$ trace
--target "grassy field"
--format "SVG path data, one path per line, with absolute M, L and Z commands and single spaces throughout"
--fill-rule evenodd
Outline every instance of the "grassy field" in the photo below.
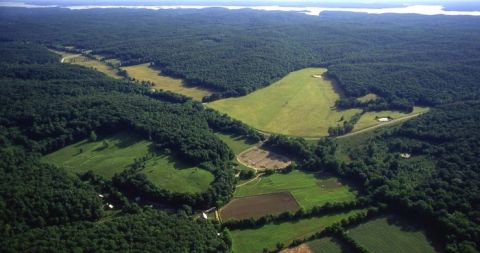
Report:
M 356 99 L 362 102 L 366 102 L 374 100 L 375 100 L 379 97 L 377 95 L 372 93 L 369 93 L 364 96 L 360 97 L 359 97 Z
M 312 76 L 324 73 L 327 70 L 323 68 L 306 68 L 289 74 L 274 84 L 251 93 L 246 96 L 235 98 L 230 98 L 216 101 L 208 104 L 208 106 L 221 112 L 226 113 L 235 118 L 240 120 L 249 125 L 264 132 L 277 133 L 296 136 L 313 137 L 323 136 L 327 135 L 328 128 L 337 124 L 341 118 L 348 119 L 361 110 L 355 109 L 341 111 L 337 111 L 332 108 L 339 96 L 334 90 L 332 83 L 322 78 L 316 78 Z
M 287 191 L 291 192 L 294 197 L 303 209 L 309 209 L 315 206 L 324 204 L 327 202 L 341 202 L 354 200 L 357 194 L 347 186 L 338 182 L 337 178 L 319 174 L 307 173 L 295 170 L 288 174 L 282 174 L 278 173 L 262 177 L 252 182 L 237 188 L 234 194 L 234 197 L 243 197 L 276 192 Z
M 83 56 L 80 54 L 70 53 L 62 51 L 52 50 L 51 51 L 61 55 L 62 59 L 62 63 L 67 63 L 81 65 L 90 68 L 92 68 L 109 76 L 118 79 L 123 78 L 117 74 L 116 71 L 109 66 L 97 59 L 93 59 Z M 109 61 L 114 61 L 115 63 L 115 60 L 111 60 Z
M 65 168 L 67 172 L 71 174 L 84 173 L 90 170 L 97 174 L 106 178 L 111 178 L 115 173 L 119 173 L 126 169 L 138 158 L 144 157 L 147 154 L 152 152 L 151 145 L 149 141 L 142 140 L 139 136 L 125 132 L 121 132 L 108 137 L 94 141 L 85 140 L 65 147 L 42 158 L 43 162 L 51 163 Z M 144 173 L 150 181 L 160 188 L 178 192 L 200 192 L 206 190 L 210 184 L 214 180 L 214 176 L 208 171 L 194 167 L 190 167 L 177 159 L 167 155 L 158 154 L 146 162 L 145 168 L 139 172 Z
M 286 245 L 295 239 L 304 238 L 322 230 L 323 228 L 357 213 L 362 211 L 360 210 L 355 210 L 349 212 L 332 215 L 328 215 L 306 219 L 294 222 L 287 222 L 276 224 L 269 224 L 259 228 L 255 229 L 235 230 L 231 231 L 233 242 L 233 251 L 237 253 L 246 253 L 261 252 L 264 247 L 273 250 L 278 242 L 283 243 Z
M 192 193 L 197 192 L 202 192 L 207 190 L 210 184 L 214 180 L 214 176 L 208 171 L 196 167 L 192 167 L 179 161 L 179 160 L 167 155 L 160 155 L 151 159 L 146 162 L 146 167 L 139 172 L 145 174 L 150 181 L 160 188 L 176 192 L 181 192 L 183 193 L 188 192 Z
M 325 238 L 319 239 L 306 243 L 306 244 L 310 249 L 312 253 L 353 253 L 353 252 L 348 246 L 343 244 L 339 241 L 333 238 L 329 237 Z
M 371 112 L 367 112 L 363 114 L 359 120 L 355 125 L 353 130 L 351 131 L 353 132 L 373 126 L 381 124 L 381 123 L 376 120 L 376 117 L 380 118 L 385 117 L 389 117 L 393 119 L 398 119 L 416 114 L 428 112 L 429 108 L 423 107 L 414 107 L 414 110 L 410 113 L 404 113 L 396 111 L 391 111 Z
M 215 135 L 231 148 L 235 154 L 236 155 L 237 155 L 249 148 L 253 147 L 256 143 L 249 143 L 248 141 L 241 137 L 223 134 L 219 133 L 215 133 Z
M 212 94 L 211 92 L 206 89 L 202 89 L 197 87 L 190 86 L 186 86 L 183 80 L 166 76 L 161 75 L 160 71 L 149 67 L 149 62 L 144 64 L 134 65 L 135 66 L 122 67 L 122 69 L 126 70 L 129 76 L 138 80 L 150 81 L 155 84 L 152 88 L 160 90 L 160 89 L 174 92 L 182 94 L 193 98 L 199 101 L 205 96 Z
M 348 233 L 350 237 L 351 237 L 361 245 L 373 253 L 393 252 L 400 253 L 432 253 L 436 252 L 430 244 L 422 231 L 412 227 L 406 226 L 403 224 L 389 224 L 389 221 L 393 219 L 394 223 L 399 223 L 401 221 L 388 217 L 390 218 L 382 217 L 360 225 L 352 229 Z
M 43 157 L 42 161 L 64 167 L 68 172 L 73 174 L 86 172 L 90 170 L 97 174 L 110 179 L 116 173 L 121 172 L 134 162 L 135 159 L 142 157 L 147 154 L 150 150 L 151 143 L 142 139 L 138 136 L 122 132 L 94 142 L 86 140 L 67 146 L 57 151 Z

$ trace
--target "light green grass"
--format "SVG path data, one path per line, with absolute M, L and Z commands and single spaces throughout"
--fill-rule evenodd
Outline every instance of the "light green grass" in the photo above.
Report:
M 376 119 L 376 117 L 380 118 L 385 117 L 389 117 L 393 119 L 393 120 L 398 119 L 399 119 L 413 115 L 428 112 L 429 108 L 423 107 L 414 107 L 414 110 L 410 113 L 404 113 L 396 111 L 391 111 L 371 112 L 367 112 L 363 114 L 359 120 L 355 125 L 353 130 L 351 131 L 353 132 L 373 126 L 382 124 Z
M 140 170 L 140 173 L 145 174 L 149 180 L 159 188 L 166 189 L 171 191 L 184 193 L 187 192 L 193 193 L 206 191 L 210 184 L 214 180 L 214 176 L 209 171 L 195 167 L 192 167 L 179 161 L 179 160 L 167 155 L 159 155 L 147 161 L 144 169 Z
M 150 67 L 148 63 L 143 64 L 135 65 L 134 66 L 122 67 L 122 69 L 126 70 L 129 76 L 138 80 L 142 81 L 149 81 L 154 83 L 153 89 L 163 90 L 178 93 L 191 97 L 196 100 L 201 101 L 204 96 L 212 95 L 212 92 L 206 89 L 201 88 L 192 86 L 187 86 L 182 79 L 174 78 L 162 75 L 160 70 L 157 70 Z
M 280 80 L 267 87 L 256 91 L 242 97 L 219 100 L 208 104 L 208 106 L 221 112 L 229 115 L 255 128 L 265 132 L 308 137 L 313 137 L 326 136 L 328 133 L 328 128 L 332 126 L 336 126 L 342 116 L 347 120 L 356 113 L 360 112 L 359 108 L 342 111 L 336 111 L 333 107 L 340 96 L 334 90 L 332 83 L 322 78 L 315 78 L 311 75 L 316 75 L 324 73 L 327 70 L 323 68 L 306 68 L 289 74 Z
M 378 97 L 377 95 L 372 93 L 369 93 L 361 97 L 359 97 L 356 99 L 362 102 L 367 102 L 372 101 L 377 99 Z
M 373 253 L 395 252 L 398 253 L 432 253 L 436 252 L 427 239 L 423 232 L 415 228 L 396 225 L 388 223 L 388 219 L 384 217 L 376 219 L 360 225 L 348 231 L 348 235 L 361 245 Z
M 319 239 L 306 243 L 306 244 L 313 253 L 352 253 L 353 251 L 346 245 L 335 239 L 331 237 L 328 237 Z
M 233 251 L 236 253 L 247 253 L 262 252 L 262 248 L 268 248 L 269 250 L 273 250 L 278 242 L 288 245 L 292 241 L 296 239 L 302 239 L 320 231 L 330 225 L 357 213 L 362 212 L 362 210 L 355 210 L 353 211 L 331 215 L 327 215 L 320 217 L 315 217 L 294 222 L 285 222 L 277 224 L 269 224 L 256 229 L 235 230 L 231 231 L 233 242 Z
M 116 71 L 109 66 L 102 62 L 98 59 L 92 59 L 84 56 L 80 54 L 71 53 L 63 51 L 54 50 L 50 50 L 53 52 L 60 55 L 63 59 L 63 63 L 75 64 L 87 67 L 103 73 L 113 78 L 119 79 L 123 78 L 122 77 L 118 75 Z
M 120 173 L 131 165 L 136 158 L 142 157 L 149 152 L 151 143 L 141 139 L 136 135 L 122 132 L 100 140 L 92 142 L 86 140 L 67 146 L 57 151 L 47 155 L 42 158 L 43 162 L 51 163 L 64 168 L 71 174 L 84 173 L 90 170 L 97 174 L 106 178 L 110 178 L 116 173 Z M 104 141 L 108 146 L 104 146 Z
M 242 137 L 229 135 L 219 133 L 215 133 L 215 135 L 232 149 L 235 154 L 236 155 L 237 155 L 246 150 L 252 147 L 256 144 L 254 143 L 250 143 Z
M 340 185 L 337 178 L 320 174 L 308 173 L 295 170 L 288 174 L 282 174 L 278 173 L 261 177 L 260 181 L 256 180 L 250 183 L 237 188 L 234 194 L 235 197 L 240 197 L 271 193 L 285 191 L 290 191 L 302 208 L 307 209 L 307 210 L 315 206 L 322 205 L 328 202 L 332 203 L 350 201 L 356 199 L 356 193 L 347 186 L 342 184 Z
M 127 169 L 134 163 L 135 159 L 139 159 L 152 152 L 151 146 L 151 142 L 144 140 L 139 136 L 134 134 L 121 132 L 108 137 L 94 141 L 85 140 L 65 147 L 42 158 L 42 162 L 51 163 L 64 168 L 69 174 L 81 174 L 91 170 L 96 174 L 106 178 L 111 178 L 114 174 L 119 173 Z M 206 190 L 214 179 L 214 175 L 205 170 L 198 168 L 189 166 L 171 156 L 155 153 L 158 154 L 146 161 L 145 168 L 139 172 L 146 175 L 149 180 L 159 188 L 179 192 L 201 192 Z

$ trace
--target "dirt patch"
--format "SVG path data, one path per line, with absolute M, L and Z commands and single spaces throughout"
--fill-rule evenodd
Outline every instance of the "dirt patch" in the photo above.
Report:
M 220 210 L 220 216 L 221 220 L 235 219 L 258 218 L 270 214 L 278 214 L 287 211 L 296 212 L 300 207 L 300 206 L 290 192 L 276 192 L 278 193 L 273 193 L 237 198 L 235 198 Z
M 279 252 L 282 253 L 313 253 L 312 249 L 306 244 L 302 244 L 298 246 L 297 247 L 285 249 Z
M 328 180 L 324 180 L 317 182 L 317 184 L 318 186 L 324 189 L 335 189 L 341 187 L 343 184 L 336 179 L 337 178 L 333 178 Z
M 290 159 L 285 156 L 279 154 L 259 147 L 255 147 L 244 152 L 238 155 L 237 158 L 239 162 L 249 167 L 254 168 L 258 170 L 275 169 L 281 169 L 286 167 L 291 164 Z

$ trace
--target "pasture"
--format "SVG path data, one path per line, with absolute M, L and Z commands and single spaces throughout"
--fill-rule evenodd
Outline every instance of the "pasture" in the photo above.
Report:
M 151 88 L 158 90 L 162 90 L 169 91 L 181 94 L 192 98 L 198 101 L 201 101 L 203 97 L 212 94 L 209 90 L 197 87 L 191 86 L 186 85 L 184 81 L 181 79 L 166 76 L 161 74 L 162 71 L 151 68 L 148 63 L 141 64 L 132 66 L 122 67 L 127 72 L 129 76 L 137 80 L 142 81 L 148 81 L 154 84 Z
M 148 160 L 145 165 L 145 168 L 140 170 L 140 173 L 144 174 L 153 184 L 162 189 L 166 189 L 174 192 L 189 193 L 203 192 L 207 190 L 210 184 L 214 179 L 214 175 L 208 171 L 200 168 L 194 167 L 184 163 L 180 160 L 168 155 L 162 154 L 163 155 L 158 155 Z
M 286 245 L 296 239 L 302 239 L 322 230 L 324 228 L 358 213 L 363 211 L 361 210 L 354 210 L 352 211 L 346 212 L 299 220 L 299 221 L 276 223 L 272 223 L 255 229 L 233 230 L 231 232 L 233 243 L 233 251 L 237 253 L 243 253 L 262 252 L 263 248 L 271 250 L 275 249 L 277 243 L 282 243 Z
M 347 246 L 340 241 L 334 238 L 330 237 L 326 237 L 324 238 L 318 239 L 304 243 L 294 248 L 286 249 L 281 251 L 280 253 L 350 253 L 354 252 Z
M 287 174 L 277 173 L 267 176 L 263 176 L 256 180 L 237 188 L 234 194 L 235 198 L 287 191 L 290 192 L 301 207 L 307 210 L 315 206 L 322 205 L 328 202 L 333 203 L 355 200 L 356 196 L 356 192 L 346 185 L 342 183 L 336 178 L 325 174 L 313 173 L 308 173 L 301 171 L 295 170 Z
M 242 164 L 248 167 L 253 168 L 260 171 L 268 169 L 282 169 L 286 167 L 291 164 L 290 159 L 285 156 L 269 150 L 259 147 L 255 147 L 245 151 L 237 156 L 237 160 Z
M 151 143 L 142 139 L 137 135 L 124 132 L 120 132 L 108 137 L 94 141 L 84 140 L 68 146 L 42 157 L 42 162 L 51 163 L 63 168 L 70 174 L 84 173 L 91 170 L 96 174 L 106 178 L 111 178 L 115 173 L 119 173 L 128 168 L 133 163 L 135 159 L 143 157 L 151 151 Z
M 320 75 L 327 71 L 323 68 L 306 68 L 301 70 L 289 73 L 287 76 L 267 87 L 258 90 L 242 97 L 222 99 L 206 105 L 239 120 L 259 130 L 264 132 L 306 137 L 315 137 L 326 136 L 329 127 L 336 126 L 342 118 L 346 120 L 351 118 L 354 114 L 362 111 L 358 109 L 353 109 L 341 111 L 334 109 L 335 102 L 339 99 L 339 95 L 334 89 L 332 82 L 321 78 L 312 77 L 315 75 Z
M 348 231 L 349 236 L 372 253 L 394 252 L 401 253 L 432 253 L 436 252 L 427 239 L 424 233 L 419 229 L 391 216 L 389 217 L 382 217 L 362 224 Z
M 115 70 L 98 59 L 98 57 L 91 58 L 78 54 L 61 51 L 55 50 L 50 50 L 57 54 L 61 55 L 62 59 L 61 62 L 64 63 L 75 64 L 87 67 L 103 73 L 113 78 L 120 79 L 123 77 L 119 76 Z M 112 58 L 111 62 L 116 62 L 119 60 L 113 60 Z
M 425 107 L 414 107 L 414 110 L 410 113 L 406 113 L 395 111 L 390 111 L 370 112 L 366 112 L 361 116 L 359 120 L 355 125 L 352 131 L 355 132 L 373 126 L 385 124 L 389 124 L 389 122 L 383 123 L 378 121 L 377 118 L 389 117 L 394 120 L 400 123 L 403 118 L 407 119 L 411 116 L 428 112 L 429 108 Z
M 230 219 L 236 219 L 257 218 L 271 214 L 278 214 L 287 211 L 295 212 L 300 208 L 297 202 L 290 192 L 278 192 L 274 193 L 260 195 L 237 198 L 235 198 L 220 210 L 220 216 L 223 221 Z

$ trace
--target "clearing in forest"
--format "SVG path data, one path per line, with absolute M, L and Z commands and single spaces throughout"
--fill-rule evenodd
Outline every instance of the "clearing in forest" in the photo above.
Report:
M 362 224 L 348 231 L 349 236 L 355 240 L 359 244 L 368 250 L 373 253 L 393 252 L 404 253 L 432 253 L 436 252 L 432 245 L 430 244 L 422 230 L 413 226 L 409 225 L 403 221 L 392 216 L 390 217 L 383 217 Z
M 258 218 L 270 214 L 278 214 L 287 211 L 296 212 L 300 207 L 294 197 L 288 192 L 278 192 L 276 193 L 266 194 L 246 197 L 236 198 L 231 201 L 220 210 L 220 216 L 223 221 L 231 219 L 237 219 Z
M 152 149 L 151 142 L 144 140 L 139 136 L 131 133 L 121 132 L 95 141 L 85 140 L 79 142 L 65 147 L 47 155 L 42 158 L 43 162 L 54 164 L 65 169 L 69 173 L 73 175 L 85 173 L 90 170 L 96 174 L 108 179 L 130 167 L 135 161 L 150 154 L 149 158 L 145 164 L 145 168 L 138 172 L 145 174 L 149 180 L 159 188 L 179 192 L 201 192 L 206 190 L 214 179 L 213 174 L 205 170 L 198 168 L 189 166 L 173 156 L 160 153 Z
M 108 137 L 94 141 L 86 140 L 81 141 L 63 148 L 47 155 L 42 158 L 43 162 L 51 163 L 64 168 L 68 172 L 72 174 L 80 174 L 92 170 L 94 173 L 106 178 L 111 178 L 115 173 L 119 173 L 128 168 L 135 160 L 144 156 L 150 152 L 151 148 L 151 142 L 142 139 L 137 135 L 124 132 L 121 132 Z
M 207 190 L 209 186 L 214 180 L 214 175 L 208 171 L 197 167 L 193 167 L 170 155 L 161 154 L 163 155 L 158 155 L 148 160 L 145 165 L 145 168 L 140 170 L 140 173 L 144 174 L 153 184 L 162 189 L 165 189 L 176 192 L 187 193 L 203 192 Z
M 254 146 L 256 144 L 251 142 L 250 142 L 243 137 L 241 136 L 236 136 L 219 133 L 215 133 L 216 136 L 222 141 L 230 147 L 235 154 L 235 155 L 239 155 L 242 152 Z
M 302 239 L 310 236 L 320 231 L 324 228 L 358 213 L 363 212 L 363 210 L 353 210 L 353 211 L 324 215 L 320 217 L 316 217 L 289 222 L 275 223 L 271 223 L 255 229 L 231 230 L 233 252 L 240 253 L 262 252 L 263 248 L 269 249 L 270 251 L 275 249 L 278 242 L 287 245 L 296 239 Z
M 246 166 L 254 169 L 260 171 L 268 169 L 282 169 L 286 167 L 291 164 L 291 160 L 287 157 L 283 155 L 277 153 L 260 147 L 254 147 L 247 150 L 237 155 L 238 162 Z
M 315 206 L 323 205 L 328 202 L 333 203 L 352 201 L 356 199 L 357 193 L 347 185 L 339 181 L 337 178 L 330 175 L 319 173 L 311 173 L 295 170 L 287 174 L 277 173 L 271 175 L 265 176 L 237 188 L 234 194 L 235 198 L 287 191 L 290 192 L 301 207 L 307 210 Z
M 148 62 L 143 64 L 135 65 L 134 66 L 122 67 L 123 70 L 127 71 L 128 75 L 133 78 L 140 81 L 148 81 L 154 84 L 152 87 L 153 89 L 160 90 L 169 91 L 181 94 L 192 98 L 200 102 L 204 96 L 212 95 L 212 92 L 207 89 L 191 86 L 186 85 L 184 81 L 181 79 L 166 76 L 161 74 L 161 71 L 156 69 L 152 68 Z
M 229 115 L 261 131 L 272 133 L 277 133 L 296 136 L 311 137 L 327 136 L 329 127 L 335 126 L 342 120 L 348 120 L 355 114 L 362 110 L 356 109 L 337 111 L 334 107 L 336 101 L 340 98 L 339 94 L 335 91 L 332 82 L 323 78 L 314 77 L 314 75 L 320 75 L 327 71 L 325 68 L 308 68 L 290 73 L 280 80 L 267 87 L 258 90 L 242 97 L 218 100 L 208 104 L 208 106 L 221 112 Z
M 359 120 L 354 126 L 352 133 L 369 127 L 376 126 L 380 126 L 385 124 L 389 124 L 389 125 L 403 122 L 403 119 L 407 120 L 412 117 L 425 113 L 429 111 L 429 107 L 414 107 L 414 110 L 410 113 L 406 113 L 395 111 L 390 111 L 370 112 L 366 112 L 361 116 Z M 391 122 L 379 122 L 378 118 L 389 118 Z
M 114 69 L 103 62 L 99 60 L 98 55 L 97 57 L 93 56 L 90 58 L 77 53 L 71 53 L 63 51 L 55 50 L 49 50 L 55 53 L 61 55 L 62 59 L 61 60 L 62 63 L 66 63 L 75 64 L 87 67 L 103 73 L 113 78 L 119 79 L 123 78 L 117 74 L 117 73 Z M 112 63 L 118 61 L 114 60 L 110 60 Z

